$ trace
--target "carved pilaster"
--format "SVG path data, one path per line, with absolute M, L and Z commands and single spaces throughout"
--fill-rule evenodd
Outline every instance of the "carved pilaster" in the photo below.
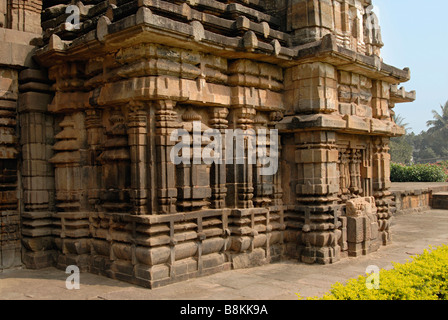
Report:
M 177 120 L 177 114 L 174 110 L 175 102 L 170 100 L 161 100 L 156 102 L 157 109 L 156 114 L 156 158 L 158 194 L 159 213 L 167 214 L 176 212 L 177 191 L 175 177 L 175 166 L 170 157 L 171 150 L 176 142 L 170 142 L 170 136 L 172 131 L 181 127 L 181 125 Z
M 254 172 L 253 177 L 254 195 L 253 202 L 255 207 L 264 207 L 268 206 L 272 203 L 273 187 L 273 175 L 261 175 L 261 170 L 263 165 L 258 155 L 257 149 L 253 151 L 257 153 L 257 160 L 253 167 Z M 256 135 L 256 148 L 260 148 L 266 150 L 268 156 L 270 150 L 270 146 L 268 126 L 268 121 L 267 117 L 258 112 L 254 120 L 254 127 Z M 258 135 L 260 133 L 260 130 L 264 130 L 266 133 L 265 139 Z
M 338 243 L 341 233 L 339 229 L 340 223 L 338 219 L 340 208 L 338 204 L 339 180 L 337 172 L 338 152 L 335 142 L 335 132 L 302 132 L 296 134 L 296 161 L 298 168 L 298 183 L 296 187 L 297 197 L 297 210 L 299 215 L 303 216 L 304 224 L 302 229 L 301 240 L 299 248 L 302 261 L 308 263 L 319 263 L 324 264 L 336 262 L 340 259 L 340 253 L 341 249 Z
M 130 154 L 128 142 L 127 128 L 124 117 L 120 109 L 112 109 L 109 120 L 112 128 L 106 132 L 107 138 L 104 145 L 104 150 L 99 157 L 102 164 L 103 178 L 105 183 L 104 188 L 101 194 L 102 209 L 108 212 L 113 212 L 128 213 L 131 207 L 130 200 L 131 171 L 130 168 Z
M 355 196 L 359 196 L 363 193 L 361 179 L 361 151 L 357 149 L 351 149 L 350 154 L 350 190 L 351 194 Z
M 208 164 L 203 157 L 204 148 L 208 145 L 207 140 L 211 137 L 207 137 L 203 134 L 210 128 L 202 122 L 202 116 L 192 108 L 189 108 L 182 116 L 182 121 L 183 128 L 192 138 L 192 144 L 189 148 L 190 158 L 188 163 L 184 163 L 176 164 L 176 176 L 178 193 L 177 204 L 180 211 L 194 211 L 208 208 L 210 205 L 211 190 L 210 185 L 210 172 L 211 164 Z
M 101 111 L 94 109 L 87 109 L 86 112 L 86 121 L 85 119 L 87 135 L 88 152 L 86 170 L 89 172 L 88 177 L 88 199 L 90 210 L 97 211 L 100 198 L 100 191 L 102 188 L 102 175 L 101 164 L 98 158 L 102 151 L 102 146 L 105 139 L 104 128 L 101 122 Z
M 88 270 L 88 256 L 90 249 L 88 237 L 90 236 L 89 219 L 89 215 L 87 211 L 87 199 L 84 189 L 86 185 L 85 176 L 83 170 L 83 164 L 86 162 L 84 148 L 86 140 L 85 127 L 85 115 L 81 112 L 71 114 L 67 114 L 59 124 L 61 131 L 55 136 L 56 142 L 53 147 L 55 154 L 49 161 L 55 166 L 56 212 L 55 217 L 59 219 L 55 233 L 60 237 L 55 240 L 58 247 L 62 253 L 58 258 L 58 266 L 63 268 L 68 265 L 75 264 L 83 270 Z
M 227 117 L 229 113 L 228 108 L 221 108 L 215 107 L 210 109 L 210 116 L 209 121 L 210 127 L 220 132 L 222 139 L 222 152 L 221 156 L 222 162 L 221 164 L 213 163 L 211 167 L 211 180 L 210 182 L 212 190 L 211 207 L 216 209 L 225 208 L 225 200 L 227 192 L 226 183 L 226 163 L 225 153 L 226 155 L 225 142 L 226 140 L 225 131 L 228 127 L 228 122 Z
M 47 73 L 41 70 L 28 69 L 21 72 L 19 79 L 22 91 L 19 97 L 20 141 L 22 149 L 22 178 L 23 210 L 21 214 L 23 251 L 22 259 L 27 268 L 39 268 L 53 266 L 56 259 L 54 236 L 54 192 L 55 187 L 54 170 L 49 160 L 53 155 L 54 132 L 55 124 L 53 116 L 48 113 L 47 106 L 51 102 L 52 96 Z
M 16 115 L 16 108 L 17 102 L 8 100 L 0 100 L 0 271 L 5 268 L 17 267 L 21 265 L 20 222 L 19 213 L 18 172 L 18 145 L 16 129 L 17 120 Z M 10 88 L 2 86 L 2 70 L 0 70 L 0 99 L 2 99 L 1 95 L 7 96 L 8 91 Z
M 277 157 L 278 165 L 278 169 L 276 173 L 273 177 L 273 194 L 272 199 L 273 197 L 272 205 L 280 207 L 283 205 L 283 198 L 282 179 L 281 164 L 280 157 L 282 153 L 282 148 L 281 135 L 278 136 L 277 147 L 278 152 Z M 283 119 L 283 112 L 271 112 L 269 116 L 269 121 L 268 125 L 269 129 L 275 129 L 276 124 Z
M 390 176 L 390 163 L 389 142 L 389 138 L 378 138 L 374 140 L 373 149 L 373 184 L 374 196 L 376 200 L 376 205 L 378 209 L 378 219 L 380 238 L 384 246 L 391 242 L 390 228 L 391 218 L 395 209 L 392 195 L 389 189 L 391 185 Z
M 128 117 L 128 137 L 130 150 L 131 164 L 131 191 L 132 213 L 138 215 L 146 215 L 148 212 L 147 204 L 148 205 L 147 172 L 147 138 L 148 130 L 146 105 L 141 104 L 133 104 Z
M 256 138 L 254 129 L 254 118 L 256 114 L 256 110 L 251 107 L 243 107 L 232 110 L 231 116 L 234 130 L 233 145 L 234 150 L 233 155 L 233 164 L 227 165 L 227 184 L 229 193 L 229 197 L 227 197 L 228 205 L 235 208 L 253 208 L 253 166 L 249 164 L 249 159 L 252 155 L 251 152 L 257 152 L 251 148 Z M 236 151 L 237 147 L 244 151 L 244 155 L 239 155 Z M 236 136 L 241 134 L 240 139 Z
M 350 191 L 349 189 L 351 184 L 350 165 L 350 149 L 341 149 L 339 153 L 338 165 L 339 179 L 340 190 L 339 191 L 339 196 L 344 202 L 350 198 Z

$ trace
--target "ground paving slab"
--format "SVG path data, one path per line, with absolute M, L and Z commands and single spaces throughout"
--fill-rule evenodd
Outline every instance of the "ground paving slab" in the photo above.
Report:
M 68 290 L 66 286 L 67 274 L 62 270 L 51 268 L 40 270 L 19 269 L 0 272 L 0 300 L 88 300 L 92 299 L 109 300 L 297 300 L 297 292 L 303 297 L 321 296 L 330 290 L 332 285 L 337 282 L 344 282 L 359 275 L 365 274 L 367 267 L 372 265 L 387 269 L 393 268 L 392 262 L 404 263 L 414 255 L 420 254 L 429 247 L 448 243 L 448 210 L 430 210 L 423 212 L 394 216 L 392 229 L 393 239 L 392 244 L 366 256 L 355 258 L 348 258 L 331 265 L 308 265 L 291 260 L 250 269 L 234 270 L 205 277 L 197 278 L 155 289 L 147 289 L 104 277 L 87 273 L 80 273 L 80 290 Z

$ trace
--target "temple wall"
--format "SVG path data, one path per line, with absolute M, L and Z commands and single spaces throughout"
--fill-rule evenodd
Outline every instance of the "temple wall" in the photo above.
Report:
M 28 220 L 29 206 L 34 203 L 36 209 L 42 202 L 49 203 L 48 195 L 44 201 L 43 195 L 38 193 L 44 189 L 53 191 L 54 187 L 49 181 L 47 177 L 52 175 L 50 167 L 45 162 L 46 158 L 42 154 L 44 145 L 51 142 L 48 136 L 42 135 L 46 128 L 52 130 L 51 116 L 45 116 L 48 104 L 51 100 L 51 91 L 46 75 L 35 62 L 32 57 L 41 36 L 40 19 L 41 1 L 11 1 L 1 0 L 0 5 L 0 143 L 0 209 L 1 213 L 0 270 L 22 266 L 24 261 L 28 261 L 27 250 L 33 247 L 35 252 L 41 251 L 41 247 L 34 247 L 36 240 L 29 238 L 42 236 L 37 233 L 28 231 L 36 226 Z M 52 237 L 50 232 L 48 240 Z
M 412 101 L 415 95 L 398 88 L 398 84 L 409 80 L 409 70 L 399 70 L 382 62 L 379 57 L 380 42 L 371 41 L 362 20 L 368 18 L 370 1 L 205 1 L 92 1 L 76 4 L 80 14 L 78 28 L 70 28 L 64 0 L 45 2 L 42 9 L 42 36 L 26 57 L 31 69 L 11 60 L 21 56 L 6 55 L 0 90 L 1 116 L 7 119 L 2 130 L 21 139 L 1 139 L 1 147 L 16 150 L 5 157 L 3 174 L 10 184 L 2 184 L 3 193 L 19 192 L 19 199 L 9 198 L 7 216 L 23 222 L 15 241 L 22 241 L 22 263 L 29 268 L 77 265 L 80 269 L 149 287 L 153 287 L 234 268 L 245 268 L 291 258 L 307 263 L 330 264 L 349 256 L 366 255 L 391 242 L 389 226 L 395 207 L 390 189 L 388 144 L 390 138 L 404 133 L 392 120 L 395 103 Z M 7 22 L 17 30 L 37 30 L 31 23 L 20 24 L 20 9 L 15 18 Z M 219 138 L 232 143 L 203 157 L 209 144 Z M 266 175 L 265 156 L 278 157 L 278 170 Z M 180 150 L 187 161 L 176 164 L 172 158 L 184 138 L 191 143 Z M 249 150 L 263 147 L 269 152 L 249 157 Z M 241 141 L 231 135 L 237 130 L 247 133 Z M 183 138 L 170 138 L 175 132 L 183 132 Z M 206 161 L 220 154 L 222 162 Z M 268 132 L 267 140 L 259 137 L 258 132 Z M 241 154 L 232 149 L 239 147 L 245 152 Z M 204 135 L 215 133 L 213 140 Z
M 368 55 L 373 55 L 380 56 L 380 50 L 383 45 L 377 17 L 373 11 L 372 0 L 356 0 L 352 1 L 344 0 L 292 0 L 287 13 L 287 31 L 293 31 L 293 42 L 297 45 L 319 40 L 326 35 L 332 34 L 337 38 L 337 43 L 345 48 Z
M 0 28 L 6 28 L 21 31 L 35 33 L 41 33 L 42 29 L 40 24 L 41 22 L 40 15 L 42 7 L 42 0 L 0 0 Z
M 19 209 L 19 173 L 18 159 L 19 155 L 18 146 L 18 142 L 16 136 L 17 128 L 16 109 L 18 97 L 18 71 L 12 69 L 0 67 L 0 133 L 1 137 L 0 146 L 0 203 L 1 217 L 0 226 L 0 269 L 21 266 L 20 222 Z

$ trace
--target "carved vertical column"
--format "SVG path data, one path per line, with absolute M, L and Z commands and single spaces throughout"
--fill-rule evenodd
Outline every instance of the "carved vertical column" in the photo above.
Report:
M 40 18 L 42 7 L 42 0 L 3 0 L 3 2 L 8 2 L 9 10 L 6 20 L 7 24 L 5 27 L 20 31 L 31 32 L 38 34 L 40 34 L 42 30 L 40 24 L 41 20 Z
M 361 154 L 359 150 L 354 148 L 350 150 L 350 191 L 353 197 L 354 196 L 358 196 L 362 194 L 363 192 L 361 182 L 361 174 L 360 170 L 361 158 Z
M 360 53 L 365 54 L 366 50 L 366 45 L 364 39 L 364 15 L 365 11 L 363 5 L 359 2 L 355 2 L 355 8 L 356 16 L 354 19 L 354 29 L 352 34 L 354 35 L 354 43 L 356 47 L 356 51 Z
M 244 139 L 239 142 L 234 135 L 233 146 L 234 150 L 233 155 L 233 164 L 227 166 L 227 184 L 229 192 L 228 201 L 228 205 L 235 208 L 253 208 L 253 170 L 252 165 L 249 165 L 249 143 L 251 143 L 250 139 L 256 139 L 252 132 L 256 110 L 251 107 L 243 107 L 232 110 L 232 121 L 235 135 L 239 132 L 244 135 Z M 241 148 L 244 150 L 244 154 L 243 158 L 237 158 L 236 148 Z M 236 143 L 242 143 L 245 145 L 236 145 Z
M 20 173 L 18 163 L 19 154 L 18 149 L 18 142 L 16 129 L 17 121 L 17 110 L 18 78 L 17 71 L 0 69 L 0 270 L 20 266 L 21 262 L 20 225 L 19 195 L 18 190 L 20 181 L 18 177 Z
M 371 145 L 368 143 L 365 150 L 363 151 L 362 156 L 362 165 L 361 170 L 362 170 L 361 174 L 363 183 L 363 195 L 364 197 L 368 197 L 373 196 L 373 187 L 372 174 L 373 176 L 372 167 L 372 154 Z
M 97 211 L 97 206 L 100 200 L 100 191 L 102 188 L 102 176 L 101 163 L 97 160 L 102 150 L 102 145 L 104 142 L 104 129 L 101 122 L 101 111 L 94 109 L 86 109 L 86 123 L 88 151 L 86 171 L 88 171 L 88 199 L 90 210 Z
M 175 166 L 170 157 L 170 153 L 175 143 L 170 141 L 170 136 L 172 131 L 181 127 L 181 124 L 177 120 L 177 114 L 174 110 L 175 102 L 171 100 L 161 100 L 156 102 L 157 104 L 156 119 L 156 152 L 158 173 L 157 175 L 159 212 L 166 214 L 176 212 L 177 191 L 175 177 Z
M 106 134 L 107 138 L 104 146 L 104 150 L 99 157 L 102 164 L 102 173 L 104 181 L 104 188 L 101 194 L 102 209 L 107 212 L 129 213 L 131 207 L 130 200 L 130 186 L 131 182 L 130 161 L 130 155 L 128 141 L 127 129 L 124 117 L 120 109 L 118 108 L 111 111 L 109 120 L 112 126 Z
M 350 20 L 350 6 L 348 1 L 344 0 L 341 4 L 341 9 L 340 7 L 341 13 L 341 24 L 343 35 L 343 46 L 347 47 L 348 49 L 350 46 L 351 33 Z
M 390 227 L 390 222 L 393 212 L 393 198 L 389 189 L 391 185 L 390 176 L 390 163 L 389 142 L 389 138 L 376 138 L 373 142 L 373 184 L 374 196 L 376 200 L 376 205 L 378 209 L 378 219 L 380 238 L 384 246 L 391 242 Z
M 339 195 L 341 198 L 341 200 L 345 201 L 349 199 L 350 197 L 350 192 L 349 188 L 351 184 L 350 165 L 350 149 L 342 149 L 340 150 L 339 159 L 339 178 L 340 190 Z
M 56 211 L 55 217 L 59 219 L 58 225 L 59 229 L 54 231 L 60 236 L 55 241 L 62 253 L 58 258 L 58 266 L 64 268 L 68 265 L 76 265 L 82 270 L 88 270 L 90 249 L 89 238 L 90 234 L 89 217 L 87 206 L 87 197 L 84 191 L 86 184 L 84 170 L 83 166 L 86 160 L 85 155 L 86 134 L 85 129 L 85 114 L 80 112 L 70 114 L 66 114 L 63 119 L 58 125 L 63 129 L 55 136 L 56 142 L 53 148 L 56 155 L 49 160 L 55 167 Z
M 280 164 L 280 156 L 282 153 L 282 144 L 280 134 L 277 143 L 278 153 L 278 157 L 279 165 L 277 173 L 273 177 L 273 198 L 272 205 L 275 206 L 281 207 L 283 204 L 282 173 Z M 269 129 L 275 129 L 276 124 L 283 119 L 283 114 L 280 112 L 271 112 L 269 118 L 270 122 L 269 123 Z
M 137 215 L 146 215 L 148 212 L 147 204 L 148 200 L 147 177 L 147 136 L 148 132 L 147 123 L 147 111 L 144 105 L 140 104 L 134 104 L 131 108 L 128 120 L 128 134 L 131 162 L 131 199 L 133 207 L 132 212 Z
M 272 180 L 272 190 L 270 206 L 269 207 L 269 214 L 267 218 L 267 238 L 266 249 L 270 262 L 282 259 L 285 249 L 285 230 L 286 228 L 283 201 L 282 176 L 282 168 L 280 159 L 283 151 L 282 148 L 282 139 L 279 134 L 277 142 L 272 139 L 268 138 L 269 143 L 268 150 L 271 161 L 278 161 L 277 166 L 277 172 L 269 178 Z M 276 123 L 283 119 L 283 112 L 271 112 L 269 115 L 268 130 L 276 130 L 275 129 Z M 274 147 L 277 149 L 277 153 L 276 158 L 273 153 L 275 152 Z M 273 142 L 276 146 L 272 145 Z
M 50 84 L 46 73 L 40 70 L 27 69 L 21 72 L 19 79 L 21 83 L 22 92 L 19 97 L 20 141 L 22 151 L 23 211 L 21 215 L 23 252 L 22 259 L 27 268 L 40 268 L 53 266 L 56 260 L 56 253 L 54 239 L 54 221 L 53 217 L 54 205 L 54 190 L 55 186 L 53 166 L 48 161 L 53 155 L 52 145 L 54 140 L 54 120 L 52 115 L 48 114 L 48 105 L 51 101 L 52 97 L 50 90 Z M 41 90 L 46 87 L 45 91 Z
M 262 165 L 259 158 L 257 153 L 257 160 L 255 165 L 253 165 L 254 198 L 253 200 L 254 206 L 259 207 L 265 207 L 270 205 L 272 201 L 273 189 L 273 176 L 262 176 L 260 173 Z M 265 148 L 269 152 L 270 143 L 269 140 L 269 134 L 267 126 L 268 124 L 268 119 L 258 112 L 254 122 L 255 133 L 257 134 L 256 139 L 256 147 Z M 258 130 L 266 130 L 266 141 L 261 141 L 258 137 Z M 258 150 L 254 150 L 255 153 Z
M 227 117 L 229 113 L 228 108 L 221 108 L 215 107 L 210 109 L 210 127 L 220 132 L 222 139 L 222 152 L 221 156 L 222 162 L 221 164 L 213 163 L 211 169 L 211 184 L 212 192 L 211 203 L 211 207 L 216 209 L 225 208 L 225 200 L 227 192 L 226 183 L 226 160 L 225 156 L 226 152 L 225 147 L 226 136 L 225 135 L 225 131 L 228 127 L 228 122 Z
M 308 263 L 316 263 L 326 264 L 335 262 L 340 259 L 340 248 L 338 241 L 341 235 L 338 218 L 339 214 L 338 198 L 339 182 L 337 171 L 338 153 L 336 146 L 335 132 L 302 132 L 296 134 L 296 161 L 298 168 L 298 183 L 296 187 L 298 211 L 303 217 L 304 221 L 300 245 L 302 261 Z
M 178 194 L 177 195 L 177 206 L 180 211 L 194 211 L 208 208 L 210 204 L 210 199 L 212 191 L 210 187 L 210 172 L 211 164 L 207 164 L 202 157 L 203 153 L 203 148 L 207 143 L 206 139 L 203 139 L 204 132 L 209 129 L 202 121 L 202 116 L 190 107 L 182 116 L 182 121 L 183 129 L 190 134 L 194 141 L 190 151 L 191 158 L 189 163 L 181 163 L 176 165 L 176 174 Z

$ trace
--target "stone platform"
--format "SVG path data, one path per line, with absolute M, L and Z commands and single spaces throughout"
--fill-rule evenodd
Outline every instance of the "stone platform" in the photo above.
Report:
M 390 190 L 395 197 L 396 208 L 397 208 L 396 214 L 404 214 L 412 212 L 422 212 L 431 208 L 438 209 L 448 209 L 448 201 L 444 200 L 448 198 L 448 183 L 415 183 L 392 183 L 392 186 Z
M 396 210 L 390 187 L 390 139 L 406 133 L 393 119 L 395 105 L 414 101 L 417 93 L 401 86 L 412 78 L 410 69 L 393 67 L 381 59 L 381 31 L 370 0 L 290 0 L 139 0 L 33 1 L 0 0 L 0 29 L 0 56 L 0 270 L 22 265 L 34 269 L 77 265 L 81 270 L 151 288 L 234 269 L 252 267 L 291 259 L 311 264 L 332 264 L 351 256 L 367 255 L 391 243 L 390 221 Z M 346 216 L 346 209 L 351 207 L 353 216 Z
M 435 246 L 448 243 L 448 210 L 431 210 L 394 217 L 392 226 L 393 240 L 391 245 L 382 248 L 368 256 L 345 259 L 333 265 L 308 265 L 294 261 L 288 261 L 249 269 L 229 271 L 153 289 L 146 289 L 115 280 L 83 272 L 80 278 L 80 290 L 66 290 L 65 283 L 67 274 L 55 268 L 49 268 L 41 270 L 10 270 L 0 273 L 0 300 L 10 300 L 64 299 L 71 300 L 99 299 L 104 300 L 219 300 L 297 300 L 296 293 L 300 293 L 303 297 L 320 296 L 327 292 L 335 282 L 342 282 L 365 273 L 366 268 L 372 264 L 385 269 L 392 268 L 392 262 L 404 263 L 412 256 L 421 253 L 431 245 Z

